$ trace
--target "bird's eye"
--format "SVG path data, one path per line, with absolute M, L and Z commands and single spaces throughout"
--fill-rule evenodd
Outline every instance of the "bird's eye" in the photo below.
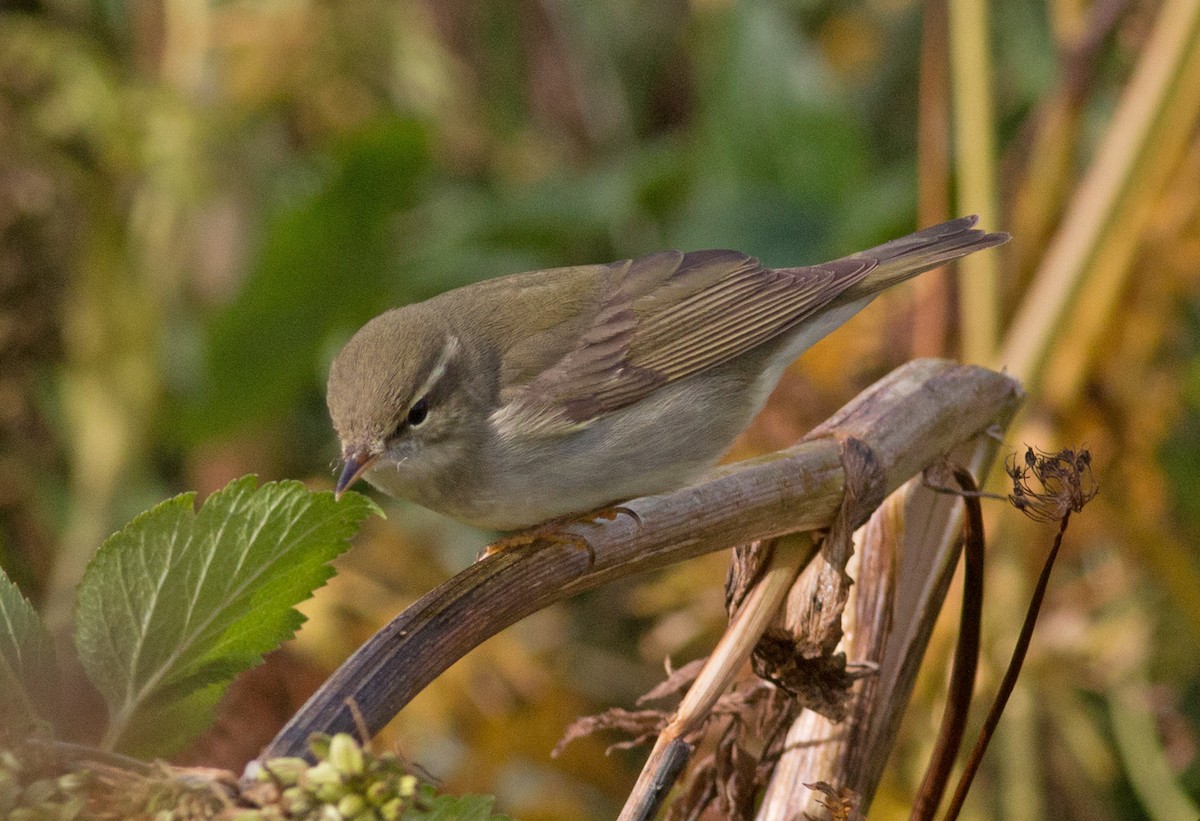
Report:
M 426 419 L 428 415 L 428 403 L 427 398 L 422 398 L 409 409 L 406 420 L 408 427 L 419 427 Z

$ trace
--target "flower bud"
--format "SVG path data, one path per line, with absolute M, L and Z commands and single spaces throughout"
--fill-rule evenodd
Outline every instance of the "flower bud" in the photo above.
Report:
M 338 733 L 331 739 L 328 759 L 338 771 L 346 775 L 359 775 L 364 771 L 365 763 L 362 749 L 348 733 Z

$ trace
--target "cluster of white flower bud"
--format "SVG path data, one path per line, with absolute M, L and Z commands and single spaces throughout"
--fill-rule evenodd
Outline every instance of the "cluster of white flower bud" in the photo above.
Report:
M 407 772 L 399 759 L 390 755 L 375 756 L 363 750 L 352 736 L 343 733 L 332 736 L 314 736 L 309 742 L 316 764 L 301 758 L 277 758 L 264 761 L 254 777 L 270 791 L 260 802 L 260 808 L 242 810 L 232 816 L 232 821 L 280 821 L 284 819 L 303 819 L 307 821 L 395 821 L 418 800 L 418 779 Z

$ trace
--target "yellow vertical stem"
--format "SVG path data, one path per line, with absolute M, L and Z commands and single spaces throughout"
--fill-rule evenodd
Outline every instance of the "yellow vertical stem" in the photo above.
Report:
M 952 0 L 949 4 L 949 34 L 958 201 L 960 211 L 979 214 L 982 224 L 991 230 L 998 222 L 995 190 L 992 79 L 988 31 L 988 4 L 982 0 Z M 960 316 L 963 360 L 973 363 L 986 363 L 992 359 L 999 337 L 999 311 L 998 262 L 996 253 L 975 254 L 959 261 L 960 281 Z
M 992 365 L 1002 367 L 1029 385 L 1036 385 L 1069 311 L 1096 264 L 1098 252 L 1118 220 L 1129 218 L 1131 194 L 1147 182 L 1138 174 L 1148 153 L 1158 150 L 1164 122 L 1181 120 L 1179 115 L 1163 113 L 1196 104 L 1190 89 L 1184 81 L 1200 34 L 1200 0 L 1166 0 L 1133 74 L 1125 89 L 1111 123 L 1102 138 L 1093 161 L 1070 204 L 1059 229 L 1051 243 L 1007 335 L 1003 351 Z

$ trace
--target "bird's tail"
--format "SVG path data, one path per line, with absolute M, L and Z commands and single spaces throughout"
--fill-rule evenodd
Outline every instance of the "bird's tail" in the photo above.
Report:
M 854 299 L 872 295 L 904 280 L 976 251 L 1003 244 L 1010 239 L 1010 235 L 1002 232 L 988 233 L 973 227 L 978 222 L 978 216 L 968 216 L 946 222 L 890 241 L 871 249 L 852 255 L 851 259 L 874 259 L 877 264 L 861 281 L 846 291 L 844 298 Z

